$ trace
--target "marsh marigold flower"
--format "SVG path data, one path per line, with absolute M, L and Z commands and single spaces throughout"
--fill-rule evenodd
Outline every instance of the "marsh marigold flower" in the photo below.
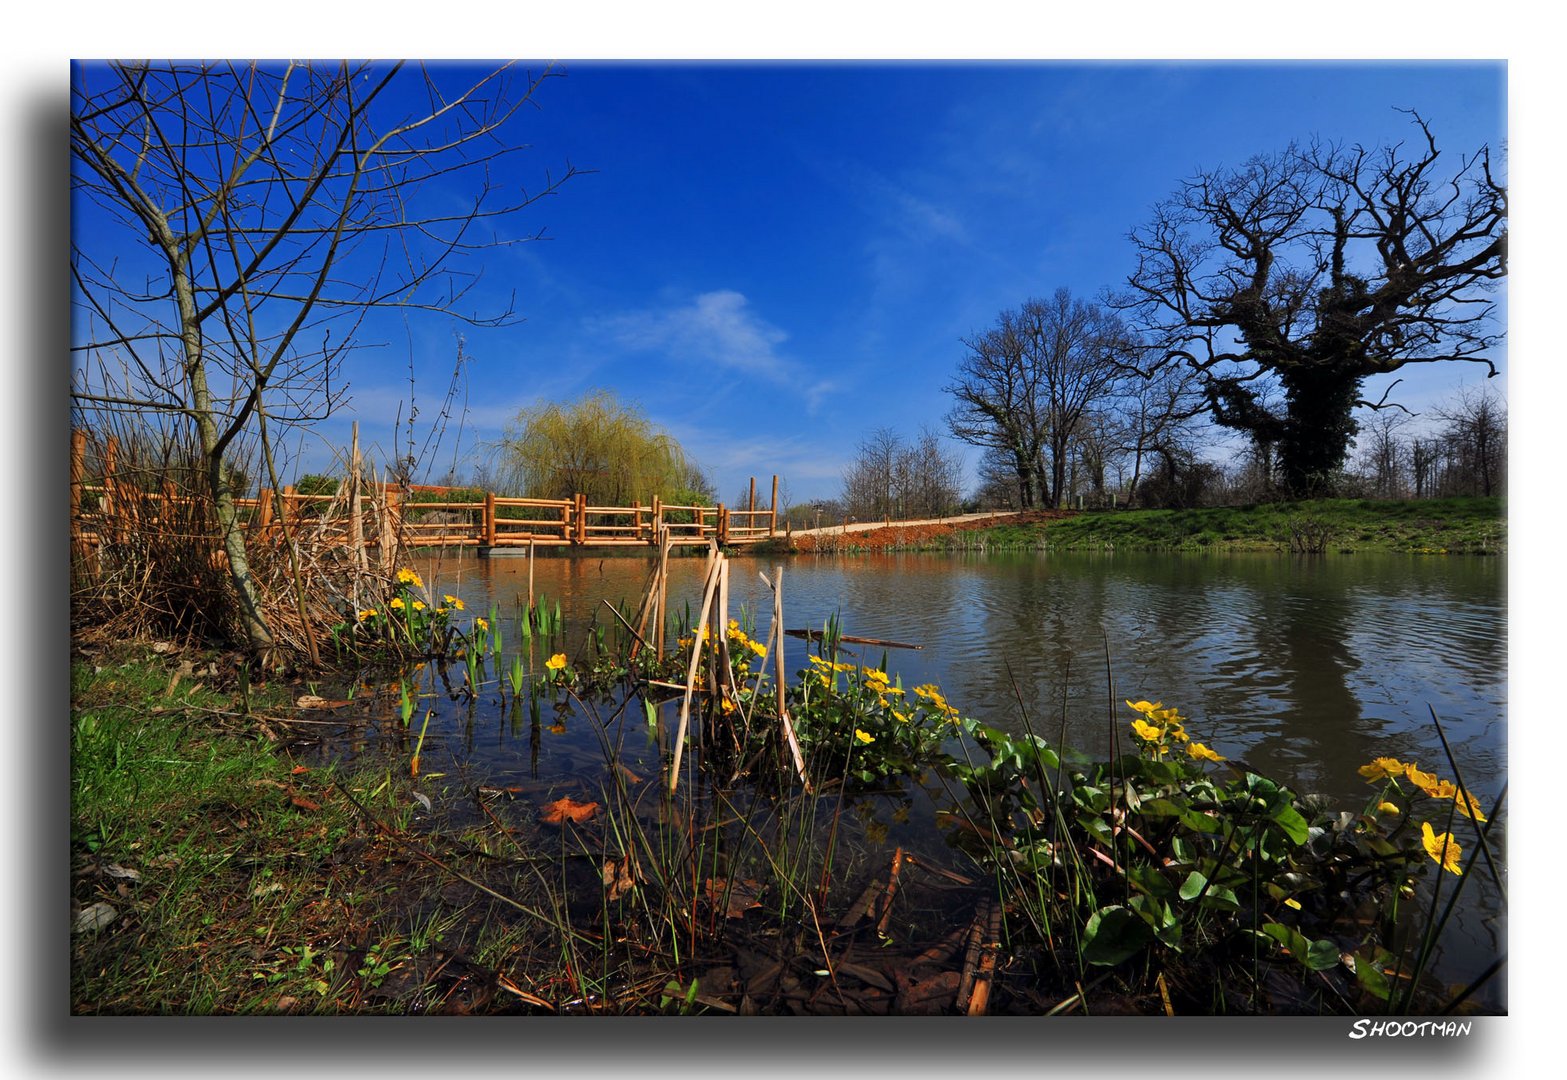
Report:
M 1436 796 L 1440 790 L 1438 778 L 1433 774 L 1421 772 L 1414 763 L 1410 763 L 1405 766 L 1405 774 L 1411 782 L 1429 795 Z
M 1142 739 L 1149 742 L 1159 741 L 1163 736 L 1164 732 L 1162 728 L 1151 724 L 1140 718 L 1132 721 L 1132 727 L 1135 733 Z
M 547 660 L 545 665 L 548 670 L 557 672 L 563 670 L 567 664 L 567 656 L 563 653 L 558 653 L 553 655 Z
M 464 610 L 465 606 L 462 600 L 450 594 L 445 594 L 443 598 L 447 604 L 457 610 Z
M 479 617 L 474 618 L 474 627 L 479 630 L 486 631 L 489 629 L 489 623 L 485 618 Z
M 1399 776 L 1404 774 L 1406 766 L 1396 759 L 1388 757 L 1379 757 L 1374 759 L 1368 764 L 1358 769 L 1359 774 L 1368 780 L 1374 782 L 1380 780 Z
M 1453 797 L 1459 811 L 1477 822 L 1484 822 L 1488 820 L 1473 796 L 1460 792 L 1455 793 Z
M 1401 811 L 1397 805 L 1387 801 L 1380 801 L 1376 807 L 1376 812 L 1381 815 L 1388 816 L 1398 815 Z
M 375 617 L 378 615 L 378 611 L 372 608 L 359 612 L 358 616 L 361 621 Z
M 1187 753 L 1190 758 L 1215 762 L 1223 762 L 1226 758 L 1200 743 L 1194 742 L 1187 747 Z
M 400 610 L 404 608 L 405 604 L 401 597 L 394 597 L 389 602 L 389 607 Z
M 406 567 L 399 570 L 397 576 L 397 581 L 401 583 L 410 584 L 422 588 L 423 584 L 422 580 L 417 573 Z
M 855 729 L 854 735 L 857 740 L 865 745 L 876 741 L 874 736 L 860 729 Z
M 1428 822 L 1422 822 L 1422 839 L 1423 845 L 1428 854 L 1445 869 L 1456 874 L 1461 872 L 1461 862 L 1462 852 L 1456 840 L 1447 833 L 1436 834 Z

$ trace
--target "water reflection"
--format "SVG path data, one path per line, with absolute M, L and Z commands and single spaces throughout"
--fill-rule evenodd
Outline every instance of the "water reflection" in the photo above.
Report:
M 1435 708 L 1472 787 L 1492 796 L 1505 773 L 1506 623 L 1501 559 L 1387 556 L 976 555 L 942 556 L 901 554 L 840 559 L 733 559 L 731 604 L 754 614 L 757 634 L 767 634 L 771 599 L 757 574 L 784 567 L 785 617 L 791 628 L 818 627 L 836 613 L 848 634 L 923 645 L 919 651 L 865 649 L 864 663 L 886 664 L 908 684 L 937 681 L 966 712 L 1017 732 L 1026 724 L 1055 738 L 1064 723 L 1069 742 L 1093 754 L 1107 750 L 1109 724 L 1129 722 L 1122 698 L 1146 697 L 1182 707 L 1199 739 L 1297 786 L 1355 802 L 1367 793 L 1354 769 L 1374 755 L 1390 755 L 1448 771 L 1428 710 Z M 532 569 L 534 593 L 559 599 L 569 627 L 608 621 L 600 601 L 636 603 L 650 566 L 642 557 L 538 558 Z M 519 644 L 514 615 L 530 579 L 526 559 L 468 560 L 423 566 L 428 579 L 459 591 L 476 610 L 496 605 L 510 650 Z M 672 611 L 699 601 L 701 559 L 677 559 L 669 588 Z M 803 661 L 803 642 L 788 640 L 790 669 Z

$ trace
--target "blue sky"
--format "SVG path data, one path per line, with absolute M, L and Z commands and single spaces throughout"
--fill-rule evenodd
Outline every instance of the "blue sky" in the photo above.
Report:
M 532 148 L 513 160 L 507 180 L 533 186 L 570 164 L 585 171 L 514 224 L 548 238 L 487 253 L 483 287 L 499 307 L 514 289 L 524 323 L 501 329 L 468 329 L 439 318 L 373 320 L 346 366 L 351 404 L 294 449 L 300 471 L 323 467 L 357 419 L 362 442 L 390 455 L 393 421 L 409 393 L 410 364 L 422 419 L 429 419 L 450 378 L 459 330 L 469 359 L 463 422 L 424 463 L 430 476 L 467 471 L 520 408 L 604 387 L 639 405 L 705 467 L 726 502 L 752 477 L 783 476 L 793 502 L 833 497 L 859 440 L 883 426 L 913 438 L 924 425 L 940 432 L 951 400 L 941 391 L 963 353 L 961 339 L 989 326 L 1000 311 L 1063 286 L 1086 298 L 1123 282 L 1133 263 L 1127 233 L 1185 176 L 1314 137 L 1371 144 L 1408 137 L 1414 129 L 1398 108 L 1414 108 L 1429 119 L 1448 157 L 1506 142 L 1506 66 L 1438 63 L 565 63 L 514 132 Z M 1416 410 L 1483 375 L 1474 364 L 1406 368 L 1398 398 Z M 952 443 L 972 463 L 978 452 Z
M 1127 232 L 1186 175 L 1315 136 L 1369 143 L 1408 137 L 1410 106 L 1428 117 L 1449 156 L 1506 141 L 1506 70 L 1502 64 L 1140 64 L 1122 63 L 617 64 L 565 62 L 566 77 L 547 82 L 522 129 L 533 150 L 515 166 L 525 175 L 569 163 L 590 170 L 530 211 L 527 224 L 550 237 L 490 256 L 489 282 L 515 289 L 525 323 L 499 331 L 467 331 L 469 413 L 462 447 L 448 440 L 434 469 L 465 463 L 520 407 L 605 386 L 638 403 L 706 467 L 726 501 L 752 476 L 783 475 L 795 502 L 832 496 L 860 438 L 883 425 L 913 437 L 924 424 L 939 430 L 950 402 L 941 389 L 962 354 L 961 338 L 987 327 L 1001 310 L 1064 286 L 1085 297 L 1122 282 L 1132 266 Z M 400 336 L 376 359 L 361 354 L 350 373 L 363 438 L 380 439 L 407 384 L 409 345 Z M 454 353 L 449 325 L 416 329 L 413 348 L 421 395 L 442 390 Z M 1417 409 L 1483 373 L 1471 364 L 1406 369 L 1400 398 Z

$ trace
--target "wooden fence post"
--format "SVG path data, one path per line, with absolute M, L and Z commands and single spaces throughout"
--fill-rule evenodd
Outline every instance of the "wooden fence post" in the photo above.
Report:
M 278 508 L 280 529 L 285 543 L 292 541 L 291 530 L 291 522 L 295 515 L 295 511 L 290 510 L 289 501 L 296 495 L 296 489 L 294 485 L 286 485 L 283 489 Z
M 272 489 L 264 487 L 260 490 L 256 513 L 251 522 L 252 532 L 258 537 L 264 539 L 272 522 L 274 494 Z
M 111 435 L 106 438 L 102 464 L 102 473 L 100 506 L 104 519 L 104 530 L 110 539 L 120 540 L 118 494 L 117 461 L 118 441 L 115 436 Z
M 586 499 L 584 494 L 576 492 L 575 499 L 576 525 L 575 532 L 577 545 L 583 545 L 586 541 Z
M 772 485 L 768 534 L 770 537 L 776 534 L 777 505 L 779 480 L 777 474 L 772 475 Z
M 655 546 L 659 545 L 659 537 L 662 527 L 662 504 L 660 495 L 654 495 L 652 502 L 650 518 L 650 534 L 649 543 Z
M 720 547 L 725 546 L 728 540 L 729 524 L 729 510 L 720 502 L 717 509 L 717 523 L 716 527 L 717 541 Z
M 497 531 L 496 526 L 496 495 L 491 491 L 486 491 L 484 503 L 483 542 L 488 547 L 493 547 L 496 542 Z
M 79 570 L 91 574 L 80 516 L 85 465 L 86 433 L 81 430 L 73 430 L 71 434 L 70 478 L 70 530 L 73 571 Z

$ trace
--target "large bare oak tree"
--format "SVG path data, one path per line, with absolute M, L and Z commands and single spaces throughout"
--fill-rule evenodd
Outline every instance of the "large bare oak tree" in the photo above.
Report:
M 1156 208 L 1152 220 L 1130 234 L 1138 255 L 1137 268 L 1115 302 L 1152 346 L 1155 364 L 1184 364 L 1199 376 L 1214 421 L 1243 433 L 1275 455 L 1283 488 L 1296 497 L 1326 492 L 1343 463 L 1356 428 L 1352 413 L 1357 406 L 1386 407 L 1387 400 L 1362 400 L 1364 380 L 1416 363 L 1469 361 L 1496 371 L 1490 352 L 1501 338 L 1493 325 L 1493 289 L 1507 272 L 1507 192 L 1488 146 L 1456 161 L 1440 152 L 1428 121 L 1413 113 L 1410 142 L 1372 148 L 1315 143 L 1252 159 L 1241 167 L 1201 171 Z M 1264 388 L 1281 390 L 1279 406 L 1270 405 Z

